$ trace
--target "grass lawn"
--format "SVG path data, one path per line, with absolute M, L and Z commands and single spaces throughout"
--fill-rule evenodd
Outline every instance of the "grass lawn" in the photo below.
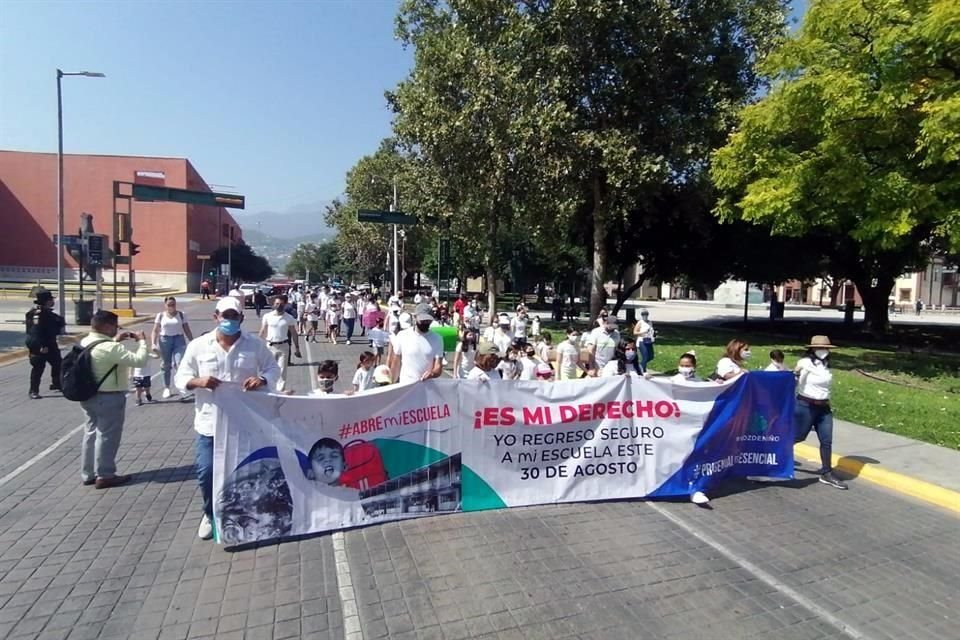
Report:
M 843 346 L 842 340 L 831 338 L 839 347 L 832 356 L 832 366 L 835 375 L 832 396 L 834 414 L 837 418 L 960 451 L 960 356 L 932 355 L 897 351 L 880 347 Z M 699 375 L 705 377 L 709 375 L 722 355 L 726 344 L 735 335 L 751 341 L 753 358 L 750 363 L 752 368 L 763 369 L 769 362 L 769 350 L 780 349 L 785 353 L 787 366 L 792 369 L 804 352 L 805 338 L 792 342 L 782 337 L 753 334 L 749 330 L 735 334 L 728 330 L 657 323 L 658 335 L 651 369 L 673 375 L 680 355 L 691 348 L 697 353 Z M 555 343 L 562 339 L 564 329 L 555 324 L 547 324 Z M 888 380 L 882 381 L 864 376 L 861 372 Z

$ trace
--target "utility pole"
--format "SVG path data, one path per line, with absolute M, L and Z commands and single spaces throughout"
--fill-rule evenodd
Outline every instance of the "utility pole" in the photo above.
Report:
M 400 296 L 401 280 L 399 270 L 398 226 L 397 224 L 393 224 L 393 289 L 394 295 Z M 398 195 L 396 178 L 394 175 L 393 182 L 393 200 L 390 207 L 390 212 L 398 211 Z

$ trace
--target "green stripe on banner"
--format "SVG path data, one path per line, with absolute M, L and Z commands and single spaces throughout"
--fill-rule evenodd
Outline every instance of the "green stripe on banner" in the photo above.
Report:
M 384 439 L 375 439 L 374 442 L 380 453 L 389 478 L 395 478 L 449 457 L 444 453 L 423 445 L 400 440 Z M 484 480 L 465 465 L 462 465 L 461 471 L 462 483 L 462 511 L 474 511 L 503 508 L 507 506 L 499 496 Z

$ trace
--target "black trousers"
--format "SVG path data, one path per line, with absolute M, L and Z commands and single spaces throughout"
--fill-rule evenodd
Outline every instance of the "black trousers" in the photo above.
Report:
M 49 363 L 51 370 L 51 384 L 59 389 L 60 385 L 61 353 L 58 346 L 50 346 L 47 353 L 31 352 L 29 360 L 31 366 L 30 381 L 30 387 L 29 392 L 38 394 L 41 380 L 46 364 Z

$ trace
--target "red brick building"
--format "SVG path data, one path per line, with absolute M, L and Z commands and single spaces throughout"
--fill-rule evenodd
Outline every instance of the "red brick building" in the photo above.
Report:
M 0 279 L 25 280 L 55 278 L 57 258 L 53 236 L 57 231 L 57 154 L 8 151 L 0 151 Z M 203 266 L 197 255 L 208 254 L 227 244 L 231 226 L 235 241 L 242 239 L 242 231 L 225 208 L 171 203 L 134 202 L 132 214 L 133 241 L 141 245 L 139 254 L 134 259 L 135 280 L 180 289 L 198 290 Z M 64 213 L 66 234 L 77 234 L 82 212 L 93 214 L 95 231 L 112 237 L 113 181 L 140 182 L 194 190 L 211 190 L 188 159 L 124 156 L 64 155 Z M 67 255 L 67 279 L 76 279 L 75 262 Z M 125 265 L 118 270 L 118 281 L 126 282 L 127 273 Z M 104 270 L 104 278 L 112 282 L 113 270 Z

